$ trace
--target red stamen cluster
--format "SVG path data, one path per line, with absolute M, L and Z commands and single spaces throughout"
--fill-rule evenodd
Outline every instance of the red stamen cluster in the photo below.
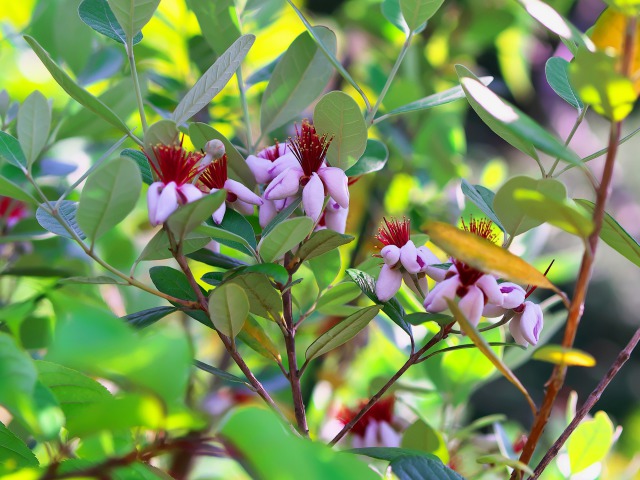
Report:
M 296 127 L 296 137 L 289 139 L 289 146 L 300 164 L 306 177 L 309 177 L 321 167 L 325 159 L 327 151 L 333 138 L 327 138 L 327 133 L 319 137 L 314 126 L 307 120 L 303 120 L 300 130 Z
M 265 150 L 258 155 L 261 159 L 262 158 L 269 160 L 273 162 L 277 159 L 284 154 L 284 148 L 281 154 L 279 141 L 275 140 L 274 148 L 270 148 Z
M 393 396 L 376 402 L 371 409 L 354 425 L 351 431 L 354 435 L 364 437 L 367 426 L 373 421 L 381 422 L 382 421 L 392 424 L 395 399 Z M 343 407 L 337 415 L 338 420 L 346 426 L 368 402 L 362 400 L 357 407 L 353 410 Z
M 470 216 L 469 225 L 467 226 L 464 221 L 464 219 L 461 219 L 462 225 L 464 230 L 471 233 L 495 243 L 498 237 L 493 228 L 493 222 L 488 219 L 477 220 Z
M 381 242 L 384 246 L 393 245 L 397 246 L 398 248 L 402 248 L 410 239 L 410 220 L 403 217 L 402 221 L 395 219 L 388 220 L 383 217 L 384 225 L 378 229 L 378 233 L 375 238 Z
M 167 184 L 173 181 L 179 186 L 190 182 L 200 171 L 198 164 L 204 155 L 197 152 L 188 152 L 182 148 L 182 140 L 180 145 L 163 145 L 161 144 L 151 147 L 157 161 L 157 165 L 146 152 L 144 152 L 151 166 L 159 178 L 163 183 Z
M 209 189 L 222 189 L 228 177 L 227 168 L 227 156 L 225 153 L 223 156 L 211 162 L 202 172 L 199 178 L 200 182 Z
M 17 220 L 24 217 L 26 214 L 26 208 L 25 204 L 17 200 L 8 197 L 0 196 L 0 220 Z
M 459 288 L 458 296 L 463 297 L 466 293 L 466 287 L 473 285 L 484 275 L 484 273 L 465 263 L 454 258 L 451 262 L 455 265 L 461 284 L 464 286 Z M 492 227 L 493 225 L 492 221 L 487 219 L 477 220 L 470 216 L 469 225 L 465 224 L 464 219 L 462 219 L 462 225 L 464 230 L 493 242 L 498 238 Z

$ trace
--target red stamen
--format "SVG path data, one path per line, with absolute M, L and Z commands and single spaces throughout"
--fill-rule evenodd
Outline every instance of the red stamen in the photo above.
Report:
M 143 150 L 151 166 L 162 183 L 169 184 L 172 180 L 179 186 L 183 185 L 191 181 L 200 171 L 198 164 L 204 155 L 197 152 L 188 152 L 182 148 L 182 139 L 180 145 L 165 145 L 159 144 L 152 147 L 158 166 L 153 162 L 148 154 Z
M 225 153 L 222 157 L 211 162 L 203 171 L 199 178 L 200 182 L 209 189 L 222 189 L 228 177 L 227 166 L 227 156 Z
M 461 219 L 463 229 L 480 237 L 495 243 L 497 236 L 493 229 L 493 225 L 492 221 L 487 219 L 477 220 L 470 216 L 469 225 L 465 224 L 464 219 Z M 461 284 L 467 287 L 475 284 L 484 274 L 484 273 L 465 263 L 454 258 L 452 261 L 456 268 Z
M 532 286 L 528 285 L 526 289 L 525 299 L 529 297 L 538 287 L 536 286 Z M 553 259 L 545 271 L 543 275 L 546 277 L 551 268 L 555 261 L 555 259 Z
M 388 397 L 377 402 L 373 406 L 353 427 L 350 431 L 356 436 L 364 437 L 367 426 L 373 421 L 384 421 L 391 425 L 393 421 L 393 410 L 395 401 L 394 397 Z M 338 420 L 346 426 L 368 402 L 362 400 L 354 410 L 343 407 L 337 415 Z
M 304 172 L 305 176 L 309 177 L 321 167 L 325 159 L 327 150 L 333 138 L 327 138 L 327 133 L 319 137 L 314 126 L 305 118 L 299 131 L 296 124 L 296 137 L 289 139 L 289 147 L 299 162 Z
M 280 146 L 279 142 L 275 139 L 275 144 L 273 148 L 268 148 L 261 152 L 258 156 L 265 159 L 270 160 L 272 163 L 284 154 L 284 148 L 280 152 Z
M 383 220 L 385 225 L 379 228 L 378 233 L 375 238 L 379 240 L 384 246 L 394 245 L 400 248 L 410 241 L 410 220 L 403 217 L 402 221 L 395 219 L 388 220 L 384 217 Z

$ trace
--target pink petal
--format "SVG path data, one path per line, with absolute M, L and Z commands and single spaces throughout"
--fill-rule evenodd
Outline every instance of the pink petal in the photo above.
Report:
M 271 181 L 274 177 L 269 173 L 273 166 L 272 162 L 267 159 L 263 158 L 253 155 L 249 155 L 246 160 L 246 162 L 253 174 L 258 184 L 259 183 L 266 183 Z
M 482 313 L 482 317 L 493 318 L 499 317 L 505 314 L 506 312 L 505 308 L 497 306 L 491 304 L 487 304 L 484 308 Z
M 276 206 L 274 201 L 265 200 L 263 204 L 259 207 L 259 222 L 261 227 L 264 228 L 277 214 L 276 210 Z
M 162 182 L 153 182 L 149 187 L 147 193 L 147 198 L 149 218 L 150 223 L 154 226 L 158 225 L 157 216 L 157 211 L 159 198 L 164 185 Z
M 226 202 L 223 202 L 217 210 L 213 213 L 212 217 L 215 223 L 218 224 L 222 223 L 224 216 L 226 212 Z
M 173 181 L 166 185 L 160 194 L 157 205 L 156 214 L 156 224 L 164 223 L 169 216 L 178 208 L 178 196 L 176 183 Z
M 330 196 L 343 208 L 348 208 L 349 204 L 349 199 L 348 178 L 342 169 L 335 167 L 323 167 L 318 170 L 318 174 L 322 180 Z
M 288 168 L 293 167 L 299 167 L 299 163 L 293 153 L 288 150 L 285 154 L 281 156 L 272 163 L 269 171 L 269 175 L 273 178 Z
M 471 285 L 468 289 L 466 294 L 462 297 L 458 303 L 460 309 L 467 319 L 474 327 L 478 324 L 481 317 L 484 306 L 484 296 L 480 288 Z
M 319 219 L 323 209 L 325 197 L 323 184 L 319 176 L 315 173 L 313 173 L 308 183 L 304 186 L 302 194 L 302 202 L 306 215 L 310 217 L 315 221 Z
M 203 197 L 203 192 L 194 185 L 192 184 L 182 184 L 177 190 L 180 195 L 186 200 L 185 203 L 189 203 L 195 201 Z
M 255 206 L 253 204 L 245 202 L 239 199 L 238 199 L 230 204 L 231 205 L 232 205 L 235 210 L 247 216 L 253 215 Z
M 543 314 L 540 306 L 532 302 L 528 301 L 524 303 L 525 307 L 524 310 L 520 316 L 519 330 L 522 338 L 532 345 L 536 345 L 539 339 L 539 335 L 543 327 Z
M 392 266 L 396 265 L 400 259 L 400 249 L 395 245 L 387 245 L 381 249 L 380 253 L 382 257 L 385 264 Z
M 518 314 L 512 318 L 509 323 L 509 330 L 512 336 L 517 343 L 525 347 L 528 346 L 528 342 L 522 333 L 522 314 Z
M 376 290 L 376 295 L 380 301 L 386 302 L 393 297 L 401 287 L 402 279 L 402 275 L 399 269 L 393 269 L 388 265 L 384 264 L 377 279 L 375 288 Z
M 391 425 L 385 421 L 380 421 L 378 429 L 379 431 L 380 442 L 382 447 L 396 448 L 400 447 L 401 441 L 401 437 L 399 433 L 395 431 Z
M 487 298 L 487 302 L 497 306 L 503 306 L 503 296 L 499 286 L 495 277 L 486 274 L 479 278 L 476 282 L 476 286 L 479 287 Z M 483 300 L 483 307 L 484 305 L 484 298 Z
M 239 199 L 247 203 L 255 205 L 262 205 L 263 201 L 261 198 L 252 191 L 240 183 L 236 181 L 228 178 L 225 182 L 224 187 L 227 191 L 232 193 L 236 195 Z
M 304 173 L 301 168 L 294 167 L 287 169 L 274 178 L 267 187 L 264 193 L 264 198 L 268 200 L 273 200 L 282 199 L 296 195 L 298 192 L 300 179 Z
M 421 246 L 417 248 L 417 255 L 419 259 L 419 263 L 423 263 L 425 266 L 421 269 L 425 272 L 429 265 L 439 264 L 443 263 L 438 258 L 430 249 L 425 246 Z
M 378 436 L 378 422 L 375 420 L 371 420 L 367 427 L 366 427 L 363 441 L 363 445 L 366 447 L 379 447 Z
M 422 270 L 422 267 L 418 261 L 418 256 L 417 249 L 413 241 L 409 240 L 404 246 L 400 248 L 400 260 L 405 269 L 410 273 L 417 273 Z
M 326 227 L 339 233 L 344 234 L 346 228 L 347 220 L 349 209 L 340 207 L 336 202 L 333 206 L 331 199 L 325 211 L 325 223 Z M 338 207 L 337 209 L 333 208 L 334 205 Z
M 499 285 L 500 289 L 503 296 L 503 300 L 502 307 L 506 309 L 510 309 L 515 308 L 522 304 L 525 300 L 526 293 L 524 289 L 518 285 L 510 282 L 504 282 Z
M 425 272 L 433 279 L 439 282 L 443 281 L 447 276 L 452 274 L 457 275 L 458 273 L 456 268 L 453 264 L 447 269 L 443 269 L 438 267 L 428 266 L 425 268 Z M 438 264 L 447 263 L 445 262 L 441 262 Z
M 460 285 L 459 277 L 456 275 L 439 283 L 430 291 L 425 300 L 424 306 L 427 311 L 433 313 L 437 313 L 446 310 L 448 307 L 446 299 L 455 300 L 457 290 Z

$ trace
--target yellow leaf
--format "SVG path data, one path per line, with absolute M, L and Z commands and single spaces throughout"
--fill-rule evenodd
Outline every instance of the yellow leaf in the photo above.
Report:
M 587 353 L 577 349 L 565 348 L 559 345 L 548 345 L 539 349 L 533 354 L 533 358 L 542 361 L 544 361 L 558 365 L 592 367 L 596 365 L 596 361 L 594 357 Z
M 423 226 L 423 231 L 429 235 L 431 241 L 449 255 L 483 272 L 495 275 L 519 284 L 536 286 L 553 290 L 558 293 L 562 293 L 544 275 L 519 257 L 485 239 L 442 222 L 429 222 Z

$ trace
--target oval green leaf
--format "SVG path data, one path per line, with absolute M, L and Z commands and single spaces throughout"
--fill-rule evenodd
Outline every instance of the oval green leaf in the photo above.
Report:
M 553 90 L 564 100 L 579 111 L 583 111 L 584 105 L 577 93 L 573 88 L 569 80 L 569 62 L 562 58 L 558 57 L 552 57 L 547 62 L 545 66 L 545 72 L 547 81 Z
M 72 239 L 73 237 L 65 227 L 52 215 L 47 211 L 48 206 L 41 204 L 36 211 L 36 219 L 41 226 L 48 231 L 60 236 Z M 58 208 L 58 212 L 68 227 L 75 232 L 78 237 L 82 239 L 87 238 L 78 225 L 76 218 L 78 203 L 71 201 L 65 200 L 60 203 Z
M 78 14 L 83 22 L 97 32 L 110 38 L 122 44 L 126 44 L 126 35 L 110 7 L 107 0 L 83 0 L 78 8 Z M 134 45 L 140 42 L 143 37 L 141 31 L 134 36 L 132 43 Z
M 378 140 L 368 138 L 365 150 L 363 154 L 358 161 L 347 170 L 344 173 L 349 177 L 353 177 L 375 172 L 380 170 L 385 166 L 389 156 L 389 150 L 385 144 Z
M 194 202 L 191 202 L 178 208 L 167 220 L 167 224 L 170 230 L 173 234 L 178 242 L 182 241 L 188 233 L 190 233 L 198 227 L 214 213 L 222 204 L 226 199 L 226 190 L 220 190 L 214 193 L 206 195 Z
M 51 109 L 47 100 L 39 91 L 35 90 L 24 101 L 20 106 L 17 118 L 17 132 L 19 141 L 26 158 L 28 165 L 32 165 L 47 143 L 51 125 Z
M 321 255 L 331 250 L 336 249 L 340 246 L 347 244 L 354 240 L 353 236 L 342 234 L 329 229 L 325 229 L 313 233 L 309 239 L 301 246 L 296 255 L 302 260 L 308 260 Z
M 443 4 L 444 0 L 400 0 L 400 7 L 404 18 L 410 30 L 415 31 L 432 17 Z
M 579 473 L 595 463 L 602 461 L 606 456 L 612 446 L 614 439 L 614 430 L 613 425 L 606 413 L 602 411 L 597 411 L 593 419 L 584 421 L 578 425 L 578 426 L 568 439 L 567 446 L 567 451 L 572 474 Z
M 127 44 L 131 45 L 135 36 L 151 19 L 161 0 L 107 0 L 112 11 L 126 36 Z
M 258 245 L 258 251 L 265 262 L 272 262 L 281 257 L 287 252 L 300 243 L 310 234 L 314 226 L 314 222 L 310 217 L 302 217 L 292 218 L 284 221 L 279 224 L 265 237 L 263 237 Z
M 6 132 L 0 131 L 0 158 L 19 168 L 24 171 L 26 171 L 27 165 L 27 161 L 24 153 L 18 140 Z
M 213 290 L 209 298 L 209 316 L 216 329 L 228 337 L 234 338 L 240 331 L 243 327 L 248 316 L 250 307 L 247 295 L 242 288 L 237 285 L 231 283 L 225 284 Z

